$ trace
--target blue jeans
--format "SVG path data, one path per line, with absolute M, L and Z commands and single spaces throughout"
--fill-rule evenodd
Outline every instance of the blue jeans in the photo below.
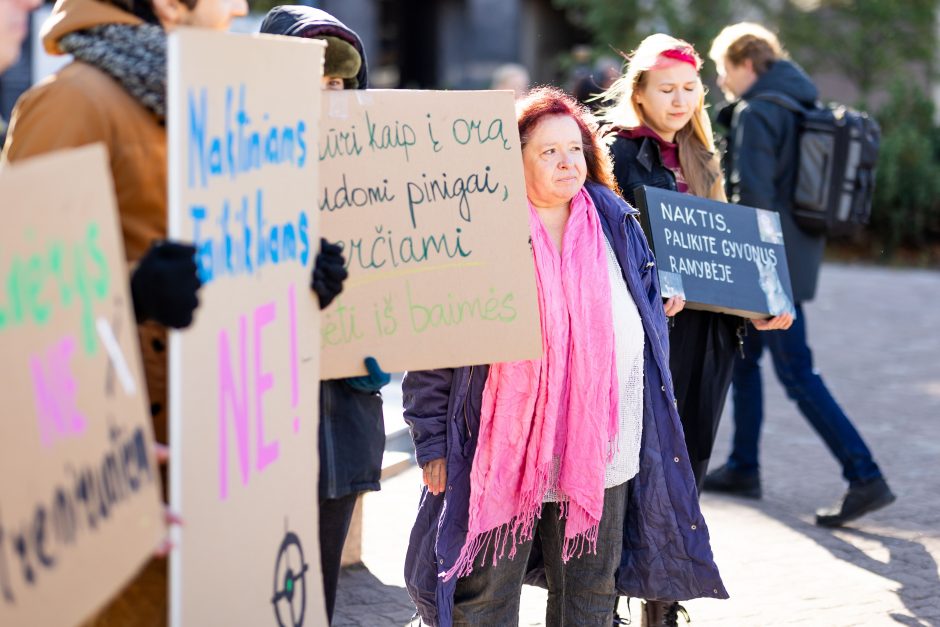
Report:
M 760 432 L 764 414 L 761 374 L 759 362 L 765 346 L 769 349 L 777 376 L 790 399 L 794 400 L 803 414 L 841 464 L 844 478 L 851 484 L 857 484 L 881 477 L 881 473 L 864 441 L 829 391 L 813 366 L 812 355 L 806 340 L 806 316 L 800 304 L 796 306 L 797 317 L 789 330 L 761 332 L 751 329 L 744 339 L 743 359 L 739 354 L 735 361 L 733 377 L 733 415 L 735 426 L 732 451 L 728 461 L 728 467 L 743 473 L 756 473 L 759 467 L 758 454 Z

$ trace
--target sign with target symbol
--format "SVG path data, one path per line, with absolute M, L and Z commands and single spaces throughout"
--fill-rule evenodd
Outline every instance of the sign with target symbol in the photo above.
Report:
M 304 623 L 304 617 L 306 609 L 306 574 L 309 567 L 305 561 L 302 547 L 299 537 L 288 530 L 280 546 L 276 561 L 274 575 L 274 593 L 271 600 L 279 627 L 301 627 Z M 290 619 L 285 621 L 285 616 Z

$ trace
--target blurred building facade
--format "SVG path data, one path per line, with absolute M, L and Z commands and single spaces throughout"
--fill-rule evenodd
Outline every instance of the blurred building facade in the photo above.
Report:
M 360 34 L 370 59 L 370 74 L 379 87 L 473 89 L 488 88 L 495 69 L 505 63 L 519 63 L 527 68 L 534 82 L 554 82 L 558 77 L 557 57 L 576 44 L 588 40 L 587 35 L 570 25 L 563 12 L 554 8 L 548 0 L 322 0 L 315 5 L 335 15 Z
M 570 25 L 562 11 L 554 8 L 550 0 L 308 0 L 300 3 L 315 6 L 333 14 L 359 33 L 369 58 L 372 87 L 430 89 L 488 89 L 494 70 L 505 63 L 519 63 L 526 67 L 534 84 L 560 81 L 558 58 L 576 45 L 588 41 L 588 34 Z M 38 30 L 53 5 L 45 3 L 33 16 L 32 36 L 26 43 L 21 61 L 0 77 L 0 114 L 7 118 L 17 97 L 32 84 L 57 69 L 65 60 L 45 56 L 38 39 Z M 232 25 L 236 32 L 257 32 L 261 15 L 252 14 Z
M 496 68 L 506 63 L 518 63 L 527 68 L 533 84 L 550 83 L 572 89 L 571 75 L 578 73 L 576 56 L 570 53 L 590 41 L 589 34 L 573 25 L 551 0 L 294 0 L 321 8 L 335 15 L 360 34 L 369 57 L 371 86 L 378 88 L 451 89 L 484 89 L 489 87 Z M 24 53 L 18 63 L 0 76 L 0 115 L 7 119 L 16 99 L 29 86 L 57 69 L 68 59 L 46 56 L 38 39 L 38 30 L 53 5 L 45 3 L 34 15 L 31 35 L 24 44 Z M 823 72 L 813 75 L 824 99 L 850 103 L 858 102 L 858 92 L 849 79 L 834 72 Z M 940 82 L 929 79 L 928 68 L 913 66 L 902 69 L 927 87 L 936 102 L 940 105 Z M 260 12 L 236 21 L 232 29 L 239 32 L 257 32 L 262 16 Z M 759 19 L 757 8 L 744 6 L 738 11 L 740 19 Z M 883 91 L 873 95 L 871 105 L 879 105 L 885 97 Z M 704 54 L 710 41 L 694 42 Z M 568 59 L 568 66 L 563 68 L 562 58 Z

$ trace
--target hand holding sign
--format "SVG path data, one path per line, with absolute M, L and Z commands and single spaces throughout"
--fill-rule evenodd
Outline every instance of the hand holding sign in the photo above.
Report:
M 752 319 L 751 321 L 754 327 L 759 331 L 763 331 L 784 330 L 788 329 L 792 326 L 794 319 L 794 314 L 788 313 L 784 313 L 769 319 L 764 320 L 758 319 Z
M 684 309 L 685 305 L 685 301 L 683 297 L 679 296 L 674 296 L 667 298 L 664 302 L 664 309 L 666 317 L 673 317 Z
M 342 249 L 339 245 L 329 243 L 325 238 L 321 238 L 321 249 L 316 258 L 311 280 L 311 287 L 317 295 L 320 309 L 324 309 L 329 306 L 336 296 L 342 292 L 343 282 L 349 276 L 345 268 L 345 260 L 342 254 Z
M 380 391 L 382 387 L 390 383 L 391 376 L 382 369 L 375 358 L 370 356 L 365 358 L 365 366 L 369 374 L 361 377 L 354 377 L 346 379 L 346 383 L 355 389 L 362 392 L 369 393 L 375 393 Z
M 199 304 L 197 292 L 201 286 L 194 257 L 197 249 L 191 245 L 165 241 L 155 243 L 147 252 L 136 267 L 131 278 L 131 289 L 135 313 L 138 322 L 153 320 L 165 326 L 178 329 L 185 328 L 192 323 L 194 313 Z

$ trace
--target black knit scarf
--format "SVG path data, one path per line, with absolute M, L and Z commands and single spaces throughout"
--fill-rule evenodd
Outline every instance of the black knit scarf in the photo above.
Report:
M 166 81 L 167 71 L 166 32 L 159 26 L 147 23 L 138 25 L 107 24 L 68 34 L 59 40 L 59 45 L 62 50 L 73 55 L 76 59 L 97 67 L 112 77 L 133 97 L 162 121 L 166 117 Z

